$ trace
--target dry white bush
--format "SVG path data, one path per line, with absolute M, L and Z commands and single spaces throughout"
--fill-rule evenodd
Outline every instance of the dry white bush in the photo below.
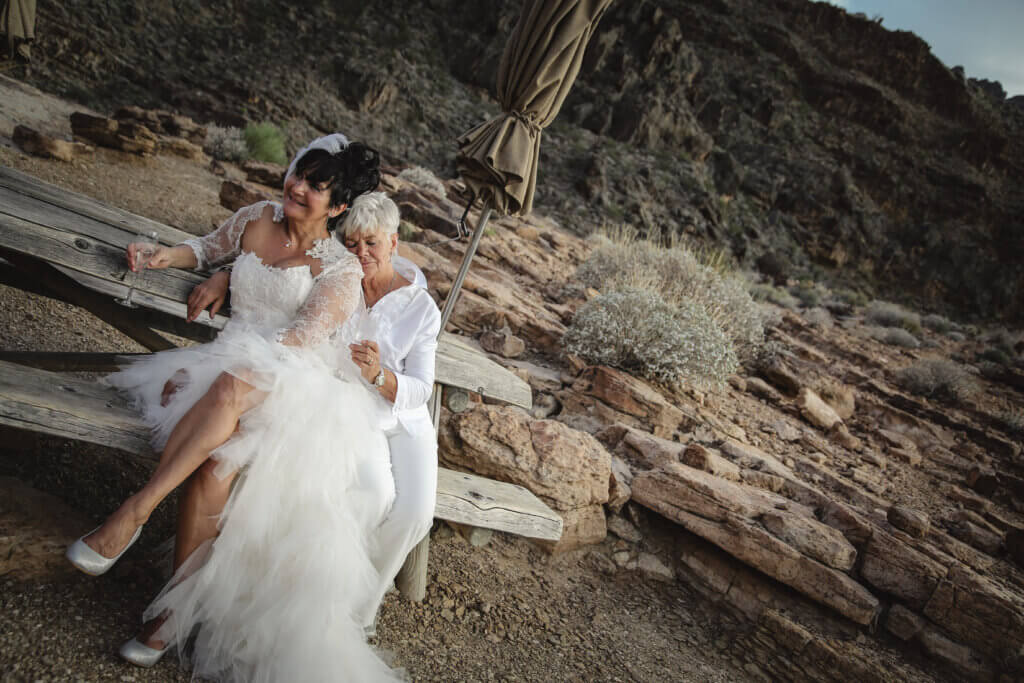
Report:
M 831 329 L 834 325 L 834 321 L 831 315 L 827 309 L 820 307 L 808 309 L 803 315 L 804 319 L 811 325 L 820 329 Z
M 580 281 L 603 292 L 631 289 L 652 292 L 669 305 L 681 309 L 693 304 L 700 306 L 734 346 L 734 352 L 741 359 L 748 358 L 763 341 L 763 318 L 759 305 L 748 295 L 746 282 L 736 274 L 702 264 L 690 250 L 680 244 L 661 245 L 657 237 L 640 239 L 627 228 L 620 231 L 594 237 L 595 247 L 587 261 L 576 271 Z
M 241 162 L 249 159 L 249 153 L 242 129 L 234 127 L 223 127 L 216 125 L 208 125 L 204 145 L 204 151 L 212 157 L 222 161 Z
M 883 327 L 874 326 L 866 328 L 866 333 L 872 338 L 878 341 L 889 345 L 907 348 L 920 348 L 920 342 L 917 338 L 905 329 L 898 327 Z
M 694 301 L 672 306 L 651 291 L 627 288 L 599 295 L 578 309 L 564 337 L 565 348 L 593 363 L 612 366 L 636 375 L 670 384 L 686 383 L 699 386 L 720 386 L 739 366 L 733 346 L 722 330 L 701 306 Z
M 921 320 L 918 314 L 907 310 L 896 304 L 877 300 L 869 303 L 865 312 L 865 321 L 871 324 L 886 327 L 901 327 L 912 332 L 918 332 L 921 327 Z
M 418 166 L 413 166 L 403 170 L 398 174 L 398 178 L 404 181 L 412 183 L 427 191 L 442 197 L 446 197 L 446 192 L 444 184 L 437 178 L 435 174 L 428 169 Z
M 944 359 L 924 359 L 904 368 L 896 373 L 897 382 L 904 388 L 914 393 L 929 397 L 948 398 L 960 401 L 966 401 L 975 397 L 981 390 L 976 378 L 961 365 L 953 361 Z

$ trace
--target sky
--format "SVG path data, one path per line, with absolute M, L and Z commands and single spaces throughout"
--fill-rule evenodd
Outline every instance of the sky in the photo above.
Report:
M 852 13 L 862 12 L 871 18 L 881 15 L 885 28 L 911 31 L 929 43 L 933 54 L 949 67 L 962 65 L 968 77 L 999 80 L 1009 96 L 1024 94 L 1024 0 L 828 0 Z

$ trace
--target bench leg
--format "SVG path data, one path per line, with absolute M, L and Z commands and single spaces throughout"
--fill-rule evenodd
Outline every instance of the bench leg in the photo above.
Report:
M 428 557 L 429 551 L 429 533 L 417 545 L 409 554 L 395 580 L 396 587 L 405 598 L 417 602 L 422 601 L 426 593 Z

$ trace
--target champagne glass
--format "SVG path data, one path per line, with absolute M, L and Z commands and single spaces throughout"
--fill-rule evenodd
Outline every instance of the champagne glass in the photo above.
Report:
M 125 307 L 138 307 L 133 301 L 134 292 L 144 271 L 150 260 L 155 255 L 158 244 L 157 232 L 141 230 L 137 234 L 133 243 L 137 244 L 134 256 L 134 269 L 129 269 L 126 277 L 130 282 L 129 289 L 125 297 L 114 300 Z

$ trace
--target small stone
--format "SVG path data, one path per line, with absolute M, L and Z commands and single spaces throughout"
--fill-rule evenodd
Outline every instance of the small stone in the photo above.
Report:
M 891 609 L 886 624 L 886 629 L 904 641 L 910 640 L 916 636 L 924 627 L 926 622 L 924 618 L 912 612 L 902 605 L 896 604 Z
M 612 559 L 618 567 L 625 567 L 628 563 L 630 561 L 631 553 L 626 550 L 616 552 L 612 555 Z
M 832 428 L 835 424 L 840 423 L 841 419 L 831 406 L 827 404 L 811 389 L 805 387 L 798 393 L 797 404 L 803 416 L 812 424 L 826 431 Z
M 609 530 L 621 539 L 633 543 L 639 543 L 642 539 L 642 535 L 638 529 L 629 521 L 620 515 L 615 514 L 608 517 L 607 524 Z
M 649 553 L 641 553 L 638 562 L 638 566 L 642 574 L 648 579 L 663 582 L 670 583 L 675 580 L 675 576 L 674 571 L 656 556 Z

